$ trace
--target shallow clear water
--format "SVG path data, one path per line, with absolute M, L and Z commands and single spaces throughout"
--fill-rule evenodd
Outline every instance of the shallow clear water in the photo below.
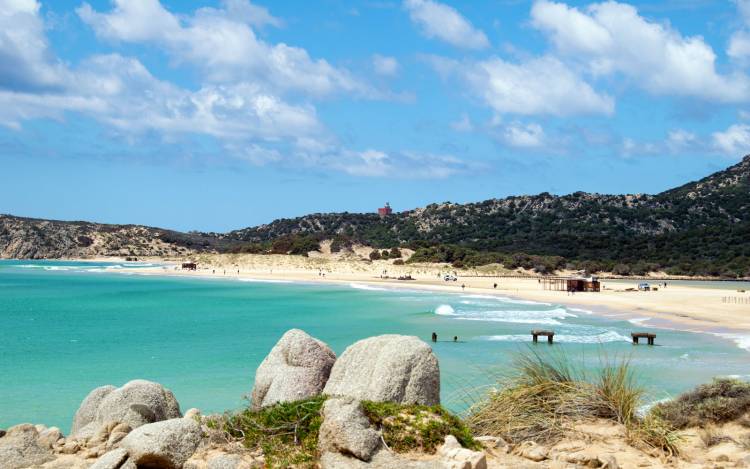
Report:
M 90 389 L 105 384 L 121 385 L 134 378 L 156 380 L 174 391 L 183 409 L 197 407 L 207 412 L 238 408 L 244 404 L 242 396 L 251 391 L 254 370 L 283 332 L 295 326 L 330 344 L 338 354 L 358 339 L 385 333 L 417 335 L 427 341 L 434 330 L 440 339 L 433 347 L 440 360 L 443 402 L 456 411 L 464 409 L 468 395 L 476 395 L 493 383 L 494 377 L 507 371 L 514 355 L 531 347 L 529 331 L 537 326 L 556 330 L 556 345 L 538 344 L 536 351 L 561 350 L 586 366 L 598 366 L 601 354 L 630 358 L 653 399 L 663 398 L 719 375 L 749 375 L 750 355 L 733 341 L 710 335 L 663 330 L 657 331 L 657 347 L 631 346 L 629 334 L 636 326 L 629 322 L 607 319 L 574 308 L 502 298 L 373 288 L 362 285 L 320 285 L 129 275 L 111 271 L 137 273 L 138 266 L 107 263 L 0 261 L 0 428 L 23 422 L 46 423 L 68 431 L 75 410 Z

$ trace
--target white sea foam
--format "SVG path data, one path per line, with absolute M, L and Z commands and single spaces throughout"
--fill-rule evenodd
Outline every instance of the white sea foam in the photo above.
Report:
M 435 314 L 440 315 L 449 316 L 453 316 L 455 315 L 455 311 L 453 307 L 449 305 L 445 304 L 438 306 L 435 310 Z
M 481 299 L 494 300 L 494 302 L 500 302 L 510 304 L 532 305 L 549 306 L 553 305 L 550 303 L 516 299 L 511 298 L 502 296 L 488 295 L 474 294 L 469 295 L 461 295 L 462 298 L 477 299 Z M 481 303 L 475 303 L 478 304 L 488 304 L 486 301 Z M 471 304 L 471 302 L 467 302 L 467 304 Z
M 560 320 L 576 316 L 563 308 L 558 308 L 539 310 L 456 310 L 452 307 L 448 305 L 441 305 L 435 310 L 435 314 L 452 316 L 460 320 L 497 322 L 527 324 L 536 324 L 557 325 L 561 324 Z
M 750 335 L 746 335 L 729 333 L 712 333 L 716 336 L 724 338 L 730 340 L 734 341 L 736 345 L 740 348 L 745 350 L 750 351 Z
M 553 337 L 555 342 L 588 344 L 594 344 L 616 342 L 630 342 L 631 339 L 615 331 L 608 331 L 594 335 L 575 335 L 557 334 Z M 512 342 L 526 342 L 530 340 L 529 334 L 511 334 L 509 335 L 502 335 L 486 336 L 480 337 L 484 340 Z
M 569 311 L 573 311 L 583 313 L 588 315 L 592 315 L 595 314 L 594 312 L 589 310 L 578 308 L 573 308 L 569 307 L 568 310 Z
M 634 318 L 628 319 L 628 322 L 635 325 L 639 326 L 643 326 L 648 321 L 652 319 L 651 317 L 643 317 L 639 318 Z
M 245 278 L 238 278 L 237 280 L 242 282 L 255 283 L 266 283 L 281 284 L 285 284 L 294 283 L 290 281 L 271 279 L 265 279 Z M 205 277 L 208 278 L 214 278 L 212 277 Z
M 351 283 L 348 285 L 352 288 L 361 290 L 374 291 L 388 291 L 388 289 L 380 287 L 376 287 L 371 285 L 355 283 Z

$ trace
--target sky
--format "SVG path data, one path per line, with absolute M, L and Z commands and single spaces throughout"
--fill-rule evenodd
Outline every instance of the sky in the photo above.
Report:
M 396 212 L 447 200 L 461 203 L 519 194 L 588 192 L 613 193 L 657 193 L 732 165 L 750 151 L 750 0 L 685 0 L 614 2 L 491 0 L 459 1 L 413 0 L 394 1 L 102 0 L 0 0 L 0 213 L 43 218 L 143 224 L 183 230 L 226 231 L 310 213 L 340 211 L 373 212 L 388 200 Z

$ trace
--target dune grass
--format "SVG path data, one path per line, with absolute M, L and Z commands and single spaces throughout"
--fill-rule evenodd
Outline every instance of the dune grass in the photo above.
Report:
M 656 405 L 652 410 L 653 414 L 658 416 L 676 428 L 681 429 L 689 427 L 702 427 L 712 424 L 719 424 L 736 420 L 741 421 L 744 416 L 750 412 L 750 384 L 736 379 L 719 378 L 710 383 L 701 385 L 690 391 L 682 394 L 673 400 Z
M 574 366 L 572 361 L 562 353 L 544 354 L 532 350 L 516 357 L 512 373 L 499 381 L 498 388 L 469 410 L 466 421 L 474 435 L 498 435 L 514 445 L 527 440 L 532 440 L 542 444 L 553 444 L 573 430 L 573 422 L 599 418 L 611 420 L 626 426 L 631 443 L 652 448 L 658 448 L 672 454 L 677 452 L 677 438 L 671 426 L 654 415 L 644 418 L 639 417 L 637 412 L 645 392 L 637 383 L 629 360 L 613 360 L 603 357 L 597 370 L 587 374 L 583 368 Z

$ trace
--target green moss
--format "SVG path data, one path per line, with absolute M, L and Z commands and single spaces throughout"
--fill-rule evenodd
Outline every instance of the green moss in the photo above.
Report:
M 291 467 L 315 467 L 318 456 L 318 433 L 322 420 L 321 409 L 326 397 L 320 397 L 288 403 L 282 403 L 257 411 L 248 409 L 234 413 L 229 413 L 211 418 L 208 422 L 208 427 L 225 432 L 231 439 L 240 439 L 247 448 L 253 450 L 262 449 L 268 467 L 274 468 Z
M 389 402 L 381 402 L 363 401 L 362 406 L 365 414 L 374 426 L 382 430 L 385 443 L 395 452 L 421 451 L 433 454 L 443 442 L 446 435 L 453 435 L 465 447 L 472 449 L 480 449 L 480 445 L 474 440 L 468 428 L 463 424 L 459 418 L 451 414 L 441 406 L 403 405 Z

